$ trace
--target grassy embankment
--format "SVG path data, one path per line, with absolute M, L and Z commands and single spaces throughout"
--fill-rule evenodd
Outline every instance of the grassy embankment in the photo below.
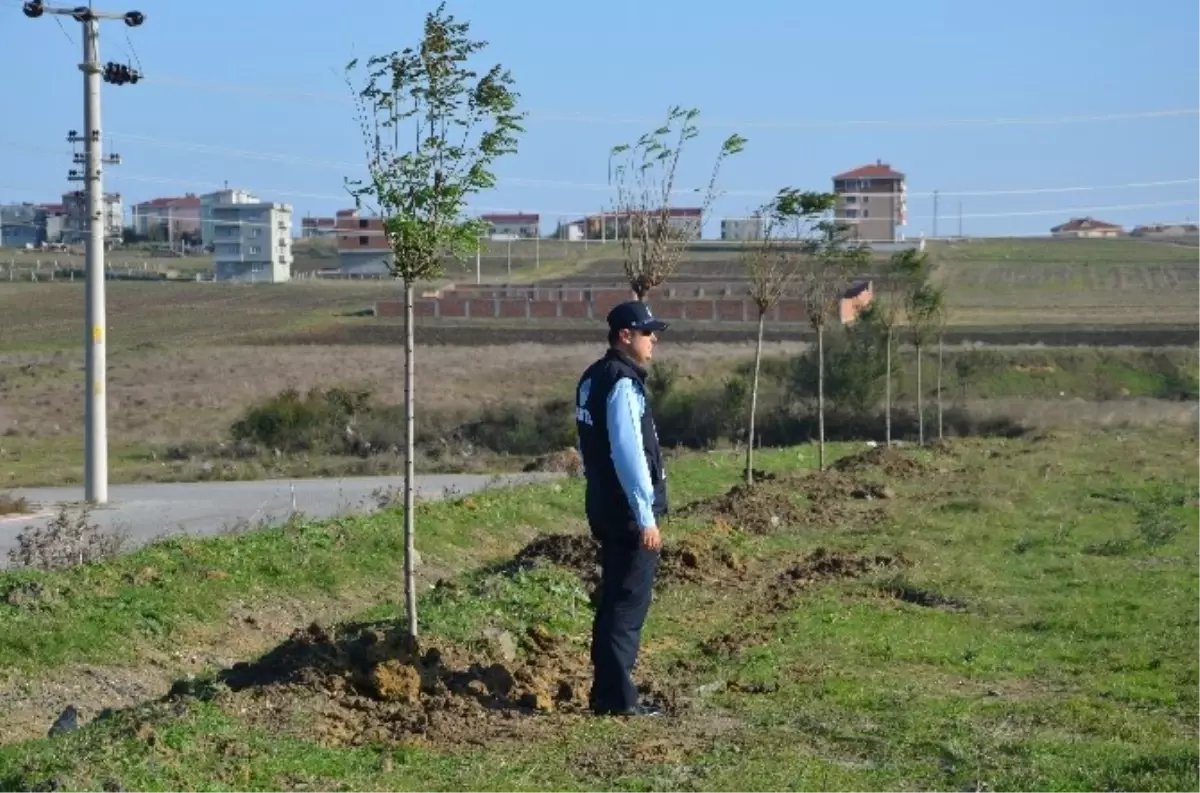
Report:
M 869 460 L 838 474 L 813 475 L 811 447 L 766 452 L 759 463 L 781 477 L 730 510 L 714 502 L 669 524 L 670 555 L 647 630 L 642 676 L 674 706 L 667 724 L 594 720 L 578 713 L 578 681 L 586 679 L 587 589 L 574 570 L 542 562 L 523 572 L 497 567 L 539 531 L 580 533 L 578 483 L 480 495 L 422 508 L 418 531 L 428 580 L 453 580 L 423 593 L 423 646 L 442 648 L 441 663 L 408 662 L 388 638 L 400 573 L 401 521 L 395 512 L 321 525 L 302 523 L 240 537 L 165 542 L 122 559 L 60 574 L 0 574 L 0 660 L 14 683 L 0 698 L 8 713 L 29 715 L 29 698 L 47 703 L 34 732 L 45 729 L 78 686 L 69 682 L 144 667 L 161 695 L 189 652 L 212 651 L 249 662 L 284 638 L 290 625 L 256 633 L 245 625 L 285 601 L 298 627 L 315 615 L 370 620 L 375 627 L 308 632 L 251 665 L 182 686 L 160 703 L 107 700 L 130 708 L 66 736 L 0 748 L 0 780 L 7 789 L 52 784 L 58 789 L 482 788 L 753 789 L 1196 789 L 1197 450 L 1194 433 L 1148 432 L 1057 435 L 1036 440 L 976 440 Z M 720 495 L 737 480 L 740 457 L 721 453 L 680 456 L 671 468 L 676 505 Z M 402 660 L 391 671 L 426 674 L 423 691 L 382 702 L 386 679 L 368 665 L 390 654 Z M 507 668 L 521 685 L 568 692 L 549 712 L 534 713 L 502 684 Z M 487 628 L 508 630 L 520 645 L 515 658 L 487 638 Z M 469 658 L 501 663 L 505 669 L 470 672 Z M 99 705 L 83 701 L 85 720 Z M 837 446 L 838 457 L 863 447 Z

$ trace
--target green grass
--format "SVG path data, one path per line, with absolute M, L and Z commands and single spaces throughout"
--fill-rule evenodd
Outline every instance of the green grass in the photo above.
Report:
M 626 724 L 564 716 L 537 739 L 453 750 L 424 745 L 327 748 L 246 725 L 214 703 L 145 705 L 63 737 L 0 747 L 0 786 L 19 789 L 53 780 L 63 789 L 293 789 L 527 789 L 1197 789 L 1197 749 L 1197 451 L 1194 433 L 1111 433 L 1028 440 L 959 442 L 950 453 L 917 452 L 935 472 L 889 483 L 897 492 L 884 523 L 862 525 L 852 515 L 830 527 L 761 535 L 721 534 L 699 519 L 668 523 L 668 538 L 727 543 L 768 567 L 820 547 L 848 552 L 902 554 L 911 566 L 809 588 L 778 613 L 755 608 L 762 591 L 711 584 L 670 587 L 656 595 L 643 646 L 644 672 L 689 688 L 715 680 L 729 684 L 671 723 Z M 35 577 L 60 600 L 32 613 L 0 604 L 0 664 L 46 675 L 60 663 L 134 661 L 149 648 L 169 646 L 196 625 L 220 618 L 222 604 L 250 595 L 351 588 L 384 576 L 399 577 L 399 517 L 389 513 L 323 526 L 308 523 L 236 538 L 167 543 L 114 562 L 56 575 L 0 574 L 0 588 Z M 579 531 L 580 485 L 571 484 L 479 496 L 422 508 L 419 546 L 427 556 L 477 568 L 422 596 L 424 633 L 466 643 L 490 624 L 516 631 L 535 624 L 579 640 L 591 619 L 577 579 L 553 566 L 514 574 L 488 568 L 539 529 Z M 719 453 L 681 457 L 671 466 L 674 504 L 721 492 L 736 480 L 740 457 Z M 918 588 L 959 599 L 966 610 L 948 611 L 880 597 L 880 587 Z M 813 466 L 812 447 L 764 452 L 757 465 L 776 470 Z M 730 631 L 759 636 L 732 654 L 717 656 L 703 650 L 705 640 Z M 395 604 L 379 604 L 360 617 L 397 617 Z M 130 582 L 149 566 L 157 576 Z M 835 456 L 861 447 L 837 446 Z

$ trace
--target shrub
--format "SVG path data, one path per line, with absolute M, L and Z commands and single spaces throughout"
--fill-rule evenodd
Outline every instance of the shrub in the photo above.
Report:
M 288 389 L 258 405 L 247 409 L 231 428 L 234 441 L 248 441 L 285 452 L 318 451 L 343 452 L 356 447 L 356 420 L 370 410 L 370 392 L 333 388 L 328 390 L 314 389 L 302 397 L 295 389 Z

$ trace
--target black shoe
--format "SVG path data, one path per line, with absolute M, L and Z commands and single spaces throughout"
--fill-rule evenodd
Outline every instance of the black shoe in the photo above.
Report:
M 640 704 L 622 708 L 594 708 L 593 712 L 598 716 L 642 717 L 651 717 L 664 716 L 665 714 L 661 709 L 653 705 Z

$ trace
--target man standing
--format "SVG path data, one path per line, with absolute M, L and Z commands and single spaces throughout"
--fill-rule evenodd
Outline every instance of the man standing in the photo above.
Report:
M 599 541 L 602 572 L 601 594 L 595 615 L 592 640 L 593 684 L 590 702 L 593 712 L 603 715 L 660 715 L 658 708 L 640 703 L 631 675 L 639 651 L 641 632 L 648 610 L 661 547 L 659 520 L 667 514 L 666 476 L 650 403 L 645 390 L 646 366 L 650 361 L 658 333 L 668 325 L 654 318 L 645 303 L 633 301 L 617 305 L 607 316 L 609 350 L 582 375 L 576 391 L 576 422 L 586 484 L 586 511 L 591 533 Z

